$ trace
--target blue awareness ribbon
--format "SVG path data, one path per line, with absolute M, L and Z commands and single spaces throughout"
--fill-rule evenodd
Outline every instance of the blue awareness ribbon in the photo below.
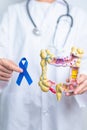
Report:
M 25 77 L 29 85 L 31 85 L 33 81 L 32 80 L 32 79 L 27 71 L 28 63 L 28 62 L 25 57 L 21 59 L 19 63 L 19 67 L 23 69 L 23 72 L 20 73 L 17 79 L 16 83 L 20 86 L 20 85 L 22 81 L 23 77 Z

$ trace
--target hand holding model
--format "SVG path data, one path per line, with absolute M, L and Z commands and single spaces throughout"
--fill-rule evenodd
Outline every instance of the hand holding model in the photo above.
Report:
M 80 94 L 82 94 L 87 91 L 87 75 L 82 74 L 78 76 L 77 81 L 78 85 L 74 90 L 72 93 L 66 93 L 66 96 L 70 96 Z

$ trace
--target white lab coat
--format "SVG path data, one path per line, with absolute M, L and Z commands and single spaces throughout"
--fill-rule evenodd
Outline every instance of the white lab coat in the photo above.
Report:
M 0 117 L 1 119 L 1 126 L 0 130 L 87 130 L 87 125 L 84 118 L 84 110 L 79 106 L 85 106 L 86 104 L 84 96 L 87 97 L 86 92 L 84 95 L 75 97 L 76 96 L 67 97 L 63 95 L 62 99 L 59 103 L 56 99 L 56 96 L 50 92 L 46 93 L 42 92 L 38 84 L 39 78 L 41 74 L 40 59 L 40 50 L 48 48 L 49 44 L 51 43 L 53 34 L 56 24 L 57 18 L 62 14 L 66 12 L 66 7 L 63 5 L 57 2 L 57 4 L 54 3 L 50 5 L 49 3 L 42 3 L 32 0 L 29 5 L 31 14 L 33 19 L 38 27 L 41 31 L 41 36 L 35 36 L 32 32 L 33 26 L 27 14 L 26 10 L 25 3 L 18 4 L 9 7 L 8 12 L 4 17 L 2 23 L 0 27 L 0 58 L 7 58 L 13 60 L 17 65 L 22 57 L 24 57 L 27 59 L 29 64 L 27 70 L 32 78 L 33 82 L 30 87 L 24 77 L 22 81 L 20 87 L 16 83 L 17 78 L 19 74 L 14 71 L 12 78 L 8 83 L 0 81 L 0 86 L 6 86 L 1 94 L 1 105 L 0 103 L 1 111 Z M 67 29 L 69 25 L 67 22 L 61 21 L 61 27 L 59 26 L 60 29 L 58 30 L 56 35 L 55 42 L 56 47 L 60 50 L 64 50 L 63 55 L 70 55 L 70 48 L 73 46 L 83 48 L 85 53 L 82 61 L 81 68 L 79 73 L 87 74 L 87 58 L 86 60 L 87 52 L 87 48 L 86 44 L 87 38 L 87 25 L 86 16 L 84 12 L 75 7 L 76 8 L 71 8 L 71 14 L 74 20 L 74 24 L 67 41 L 64 47 L 63 45 L 65 36 Z M 65 82 L 65 81 L 69 74 L 69 68 L 59 68 L 53 67 L 49 65 L 48 72 L 48 77 L 53 80 L 57 82 Z

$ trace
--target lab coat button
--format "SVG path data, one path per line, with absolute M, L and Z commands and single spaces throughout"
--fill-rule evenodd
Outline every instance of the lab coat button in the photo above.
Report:
M 48 111 L 44 110 L 43 113 L 45 115 L 49 114 L 48 113 Z

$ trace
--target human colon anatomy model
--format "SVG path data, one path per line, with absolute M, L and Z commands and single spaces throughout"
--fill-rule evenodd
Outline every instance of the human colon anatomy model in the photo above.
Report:
M 77 82 L 77 78 L 80 65 L 82 56 L 83 56 L 83 52 L 84 54 L 83 50 L 75 47 L 73 47 L 72 46 L 71 51 L 69 58 L 67 55 L 67 57 L 59 58 L 57 57 L 48 50 L 41 50 L 40 54 L 41 58 L 41 63 L 40 63 L 42 70 L 42 74 L 41 74 L 39 83 L 38 83 L 42 91 L 45 92 L 51 91 L 52 93 L 56 94 L 57 100 L 60 100 L 62 96 L 62 92 L 73 92 L 73 89 L 78 85 Z M 68 67 L 69 65 L 70 69 L 70 76 L 67 78 L 69 78 L 69 82 L 63 83 L 55 83 L 55 82 L 48 79 L 47 76 L 47 65 L 49 64 L 54 65 L 56 67 L 60 67 L 60 66 L 64 67 Z M 54 88 L 55 86 L 55 90 Z

